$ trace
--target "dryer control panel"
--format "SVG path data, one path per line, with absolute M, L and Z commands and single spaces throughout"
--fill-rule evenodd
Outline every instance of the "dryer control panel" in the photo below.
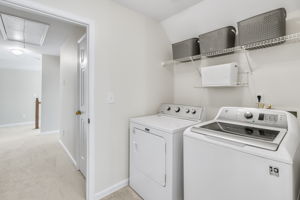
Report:
M 161 104 L 159 112 L 160 114 L 169 115 L 176 117 L 185 119 L 198 121 L 199 120 L 203 120 L 204 118 L 204 111 L 202 107 L 190 106 L 186 105 L 170 104 Z
M 217 119 L 222 120 L 227 120 L 232 121 L 243 122 L 260 125 L 266 126 L 270 126 L 274 127 L 287 129 L 288 125 L 287 120 L 287 114 L 285 111 L 273 110 L 264 109 L 248 108 L 229 107 L 225 107 L 220 110 L 220 111 L 217 117 Z

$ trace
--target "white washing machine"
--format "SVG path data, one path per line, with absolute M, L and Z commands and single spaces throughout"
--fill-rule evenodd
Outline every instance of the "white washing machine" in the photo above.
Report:
M 183 132 L 187 127 L 200 123 L 204 116 L 203 108 L 199 107 L 185 106 L 181 105 L 163 104 L 160 109 L 158 114 L 144 117 L 134 118 L 130 120 L 130 185 L 144 200 L 183 200 L 183 154 Z
M 300 164 L 300 153 L 299 149 L 300 135 L 298 123 L 297 119 L 289 113 L 282 111 L 247 108 L 239 108 L 225 107 L 221 108 L 217 116 L 214 120 L 202 123 L 186 130 L 184 134 L 184 199 L 187 200 L 259 200 L 296 200 L 299 198 Z

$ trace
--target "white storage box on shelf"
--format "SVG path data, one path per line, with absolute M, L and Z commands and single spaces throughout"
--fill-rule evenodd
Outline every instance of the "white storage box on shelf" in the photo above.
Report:
M 230 64 L 225 64 L 212 66 L 204 67 L 200 68 L 202 79 L 202 87 L 231 87 L 238 86 L 238 67 L 236 63 L 228 63 Z

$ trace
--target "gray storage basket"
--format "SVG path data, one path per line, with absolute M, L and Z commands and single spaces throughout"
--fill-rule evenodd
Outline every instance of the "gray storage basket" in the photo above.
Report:
M 247 48 L 256 48 L 251 45 L 251 43 L 255 43 L 276 38 L 281 37 L 286 35 L 286 10 L 283 8 L 278 8 L 280 9 L 273 10 L 269 12 L 258 15 L 242 21 L 238 22 L 239 40 L 239 45 L 243 45 Z
M 199 35 L 200 50 L 203 55 L 211 57 L 216 53 L 217 54 L 225 49 L 234 47 L 235 45 L 236 30 L 234 26 L 229 26 L 220 29 L 203 34 Z
M 194 38 L 183 41 L 173 44 L 172 43 L 173 57 L 174 60 L 178 60 L 189 57 L 197 55 L 200 55 L 200 50 L 198 40 L 198 38 Z

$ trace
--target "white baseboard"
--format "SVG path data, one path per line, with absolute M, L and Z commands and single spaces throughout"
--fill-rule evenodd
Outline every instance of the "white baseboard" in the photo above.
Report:
M 32 121 L 29 121 L 31 122 L 24 122 L 16 123 L 6 124 L 0 125 L 0 128 L 10 127 L 19 126 L 32 125 L 36 122 Z
M 128 185 L 129 181 L 130 180 L 126 179 L 112 186 L 107 188 L 102 191 L 95 194 L 95 200 L 99 200 L 111 194 Z
M 61 132 L 58 130 L 51 130 L 53 131 L 48 131 L 40 132 L 40 135 L 43 135 L 56 134 Z
M 64 150 L 67 154 L 73 163 L 76 168 L 77 168 L 77 162 L 76 161 L 71 154 L 67 148 L 59 138 L 59 142 Z

